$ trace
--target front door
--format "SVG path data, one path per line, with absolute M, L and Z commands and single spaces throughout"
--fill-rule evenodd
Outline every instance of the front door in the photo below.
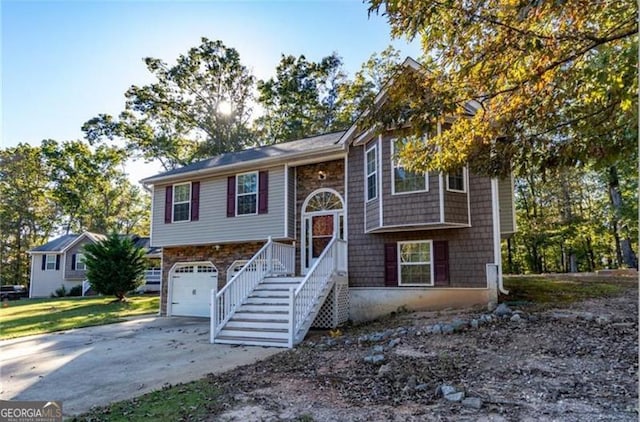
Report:
M 330 242 L 333 237 L 336 236 L 341 239 L 345 238 L 344 227 L 344 215 L 343 211 L 344 207 L 342 199 L 336 191 L 329 189 L 319 189 L 308 196 L 302 208 L 302 233 L 301 270 L 304 275 L 312 267 Z

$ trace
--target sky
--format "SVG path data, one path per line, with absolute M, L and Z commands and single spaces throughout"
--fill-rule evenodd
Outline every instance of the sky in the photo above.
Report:
M 385 18 L 376 15 L 368 16 L 367 5 L 358 0 L 291 1 L 273 0 L 233 1 L 96 1 L 62 1 L 0 0 L 1 56 L 0 70 L 1 90 L 1 128 L 0 148 L 12 147 L 23 141 L 36 146 L 44 139 L 69 140 L 82 138 L 81 125 L 101 113 L 116 115 L 124 109 L 124 92 L 132 85 L 145 85 L 154 81 L 143 62 L 143 57 L 157 57 L 172 65 L 178 56 L 199 45 L 202 37 L 222 41 L 227 46 L 238 50 L 242 62 L 259 80 L 273 76 L 281 54 L 304 55 L 310 60 L 317 60 L 336 51 L 343 59 L 345 68 L 351 76 L 369 56 L 392 44 L 406 56 L 417 57 L 420 53 L 419 44 L 391 39 Z M 159 166 L 140 162 L 128 164 L 127 169 L 133 181 L 160 172 Z

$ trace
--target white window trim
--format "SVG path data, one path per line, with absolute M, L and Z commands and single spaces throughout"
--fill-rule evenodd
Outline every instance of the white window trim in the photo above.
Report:
M 366 203 L 372 202 L 378 198 L 379 181 L 378 180 L 378 149 L 376 143 L 372 143 L 370 147 L 365 149 L 364 162 L 364 168 L 365 178 L 364 182 L 365 188 L 365 195 Z M 375 168 L 372 173 L 368 173 L 368 155 L 371 150 L 375 150 Z M 369 177 L 373 175 L 376 182 L 375 196 L 371 198 L 368 198 L 369 188 Z
M 86 271 L 86 265 L 84 261 L 83 262 L 84 256 L 82 253 L 78 253 L 76 254 L 75 269 L 77 271 Z M 79 265 L 82 265 L 82 268 L 79 268 Z
M 395 192 L 395 169 L 400 167 L 404 168 L 405 167 L 396 162 L 395 157 L 395 141 L 401 138 L 391 138 L 391 158 L 390 156 L 391 163 L 391 183 L 392 195 L 401 195 L 417 193 L 423 193 L 429 191 L 429 181 L 428 172 L 424 173 L 425 179 L 425 189 L 421 190 L 408 191 L 404 192 Z
M 56 254 L 46 254 L 45 271 L 54 271 L 56 270 L 57 256 Z M 49 269 L 49 264 L 52 263 L 54 267 L 50 268 Z M 52 258 L 52 261 L 50 261 L 50 258 Z
M 433 240 L 418 240 L 416 241 L 403 241 L 397 242 L 397 256 L 398 286 L 428 287 L 434 286 L 434 276 L 433 253 Z M 402 283 L 401 272 L 402 267 L 403 263 L 401 261 L 401 246 L 405 244 L 415 244 L 418 243 L 428 243 L 430 246 L 430 262 L 405 263 L 404 265 L 419 265 L 430 264 L 430 283 Z
M 259 171 L 253 171 L 249 172 L 240 173 L 236 174 L 235 179 L 236 186 L 235 187 L 235 213 L 236 217 L 248 216 L 257 215 L 259 206 Z M 256 189 L 255 193 L 247 193 L 239 194 L 238 183 L 238 176 L 250 175 L 251 174 L 255 174 L 256 178 Z M 239 214 L 238 211 L 239 211 L 238 200 L 240 196 L 247 196 L 250 195 L 255 195 L 255 213 L 249 213 Z
M 174 184 L 172 190 L 172 223 L 176 223 L 191 222 L 191 209 L 192 191 L 191 182 L 184 183 Z M 189 206 L 188 217 L 186 220 L 175 220 L 175 206 L 178 204 L 183 204 L 187 202 Z M 188 184 L 189 197 L 188 201 L 183 201 L 177 202 L 175 199 L 176 187 L 180 186 L 184 186 Z
M 449 178 L 450 174 L 448 173 L 447 172 L 446 179 L 446 190 L 450 192 L 463 193 L 467 193 L 468 178 L 468 174 L 467 167 L 465 166 L 463 167 L 462 168 L 463 172 L 462 176 L 463 184 L 463 188 L 462 190 L 454 189 L 450 188 L 449 182 Z

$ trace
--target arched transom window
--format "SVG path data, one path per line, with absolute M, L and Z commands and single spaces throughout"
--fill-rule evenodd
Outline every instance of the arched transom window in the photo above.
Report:
M 343 206 L 341 198 L 332 191 L 320 191 L 308 200 L 306 208 L 305 207 L 304 212 L 308 213 L 320 211 L 342 210 Z

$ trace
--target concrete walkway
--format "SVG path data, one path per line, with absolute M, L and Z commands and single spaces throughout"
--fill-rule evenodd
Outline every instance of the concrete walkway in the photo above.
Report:
M 196 318 L 171 318 L 147 317 L 116 324 L 71 330 L 64 332 L 0 341 L 0 398 L 4 400 L 59 400 L 63 402 L 63 411 L 66 416 L 86 412 L 93 406 L 131 398 L 159 388 L 166 384 L 174 384 L 199 379 L 210 373 L 217 373 L 260 360 L 283 350 L 273 348 L 214 345 L 209 343 L 209 320 Z

